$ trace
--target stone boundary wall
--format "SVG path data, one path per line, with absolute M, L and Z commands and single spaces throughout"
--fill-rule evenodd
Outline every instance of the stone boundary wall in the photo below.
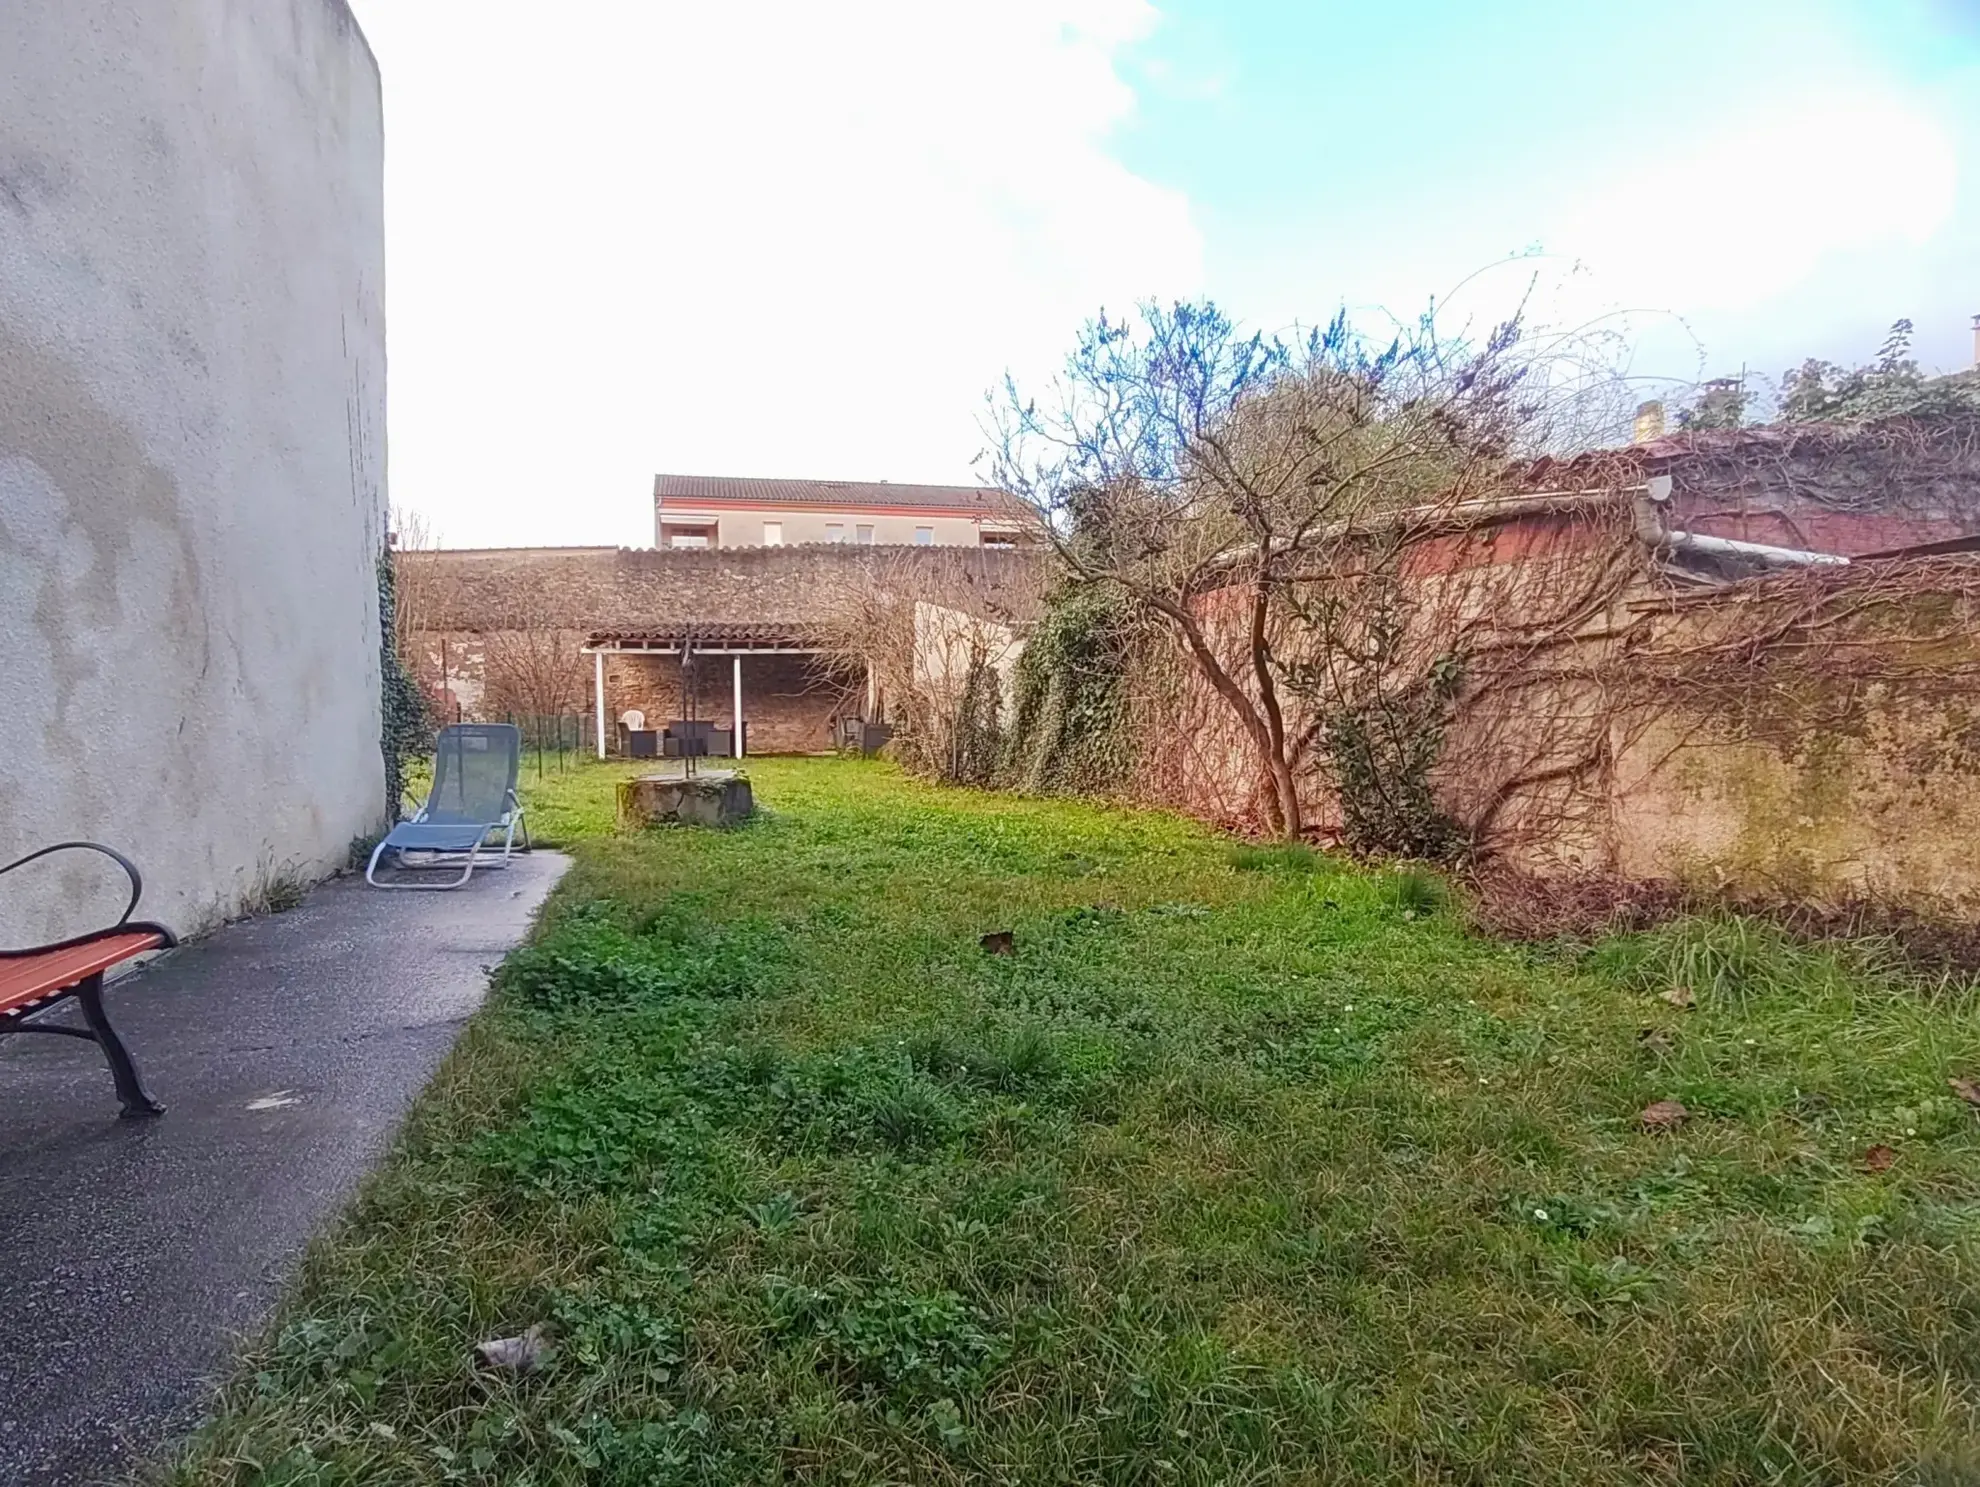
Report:
M 1516 696 L 1545 726 L 1603 738 L 1604 763 L 1571 785 L 1537 786 L 1512 798 L 1499 864 L 1540 878 L 1666 881 L 1740 897 L 1828 906 L 1873 902 L 1949 920 L 1980 915 L 1980 561 L 1962 557 L 1862 564 L 1833 579 L 1825 607 L 1782 605 L 1779 626 L 1758 623 L 1763 607 L 1811 580 L 1782 577 L 1676 601 L 1639 589 L 1626 607 L 1651 621 L 1626 648 L 1593 636 L 1554 655 L 1539 688 Z M 1142 758 L 1131 788 L 1134 795 L 1244 832 L 1261 829 L 1257 765 L 1228 707 L 1193 669 L 1165 658 L 1141 705 Z M 1470 715 L 1452 728 L 1436 777 L 1440 797 L 1456 802 L 1522 765 L 1534 729 L 1500 711 Z M 1310 828 L 1323 836 L 1339 828 L 1338 800 L 1314 757 L 1299 774 Z M 1209 626 L 1215 641 L 1235 655 L 1241 637 L 1235 619 Z M 1718 645 L 1728 632 L 1757 637 L 1747 646 Z
M 999 620 L 1030 618 L 1046 554 L 1010 549 L 875 547 L 838 544 L 747 548 L 678 549 L 546 548 L 436 550 L 399 554 L 402 601 L 413 605 L 415 629 L 477 633 L 506 627 L 518 613 L 543 626 L 576 630 L 623 630 L 684 621 L 746 621 L 800 624 L 819 620 L 850 585 L 877 580 L 940 591 L 953 606 Z

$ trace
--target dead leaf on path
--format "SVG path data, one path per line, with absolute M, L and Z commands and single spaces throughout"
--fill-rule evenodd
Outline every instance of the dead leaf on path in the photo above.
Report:
M 1014 931 L 1006 930 L 984 934 L 980 939 L 981 946 L 987 953 L 999 955 L 1009 955 L 1014 953 Z
M 518 1336 L 486 1340 L 476 1345 L 476 1352 L 484 1363 L 490 1366 L 516 1372 L 527 1372 L 537 1368 L 549 1352 L 544 1326 L 537 1323 Z
M 1675 1129 L 1687 1119 L 1689 1112 L 1681 1102 L 1673 1099 L 1657 1101 L 1640 1111 L 1639 1119 L 1645 1129 L 1655 1131 Z
M 1660 994 L 1662 1000 L 1675 1007 L 1686 1009 L 1693 1007 L 1695 1003 L 1695 996 L 1690 988 L 1680 986 L 1671 988 Z
M 1980 1107 L 1980 1085 L 1972 1080 L 1961 1078 L 1949 1078 L 1948 1085 L 1957 1096 L 1970 1105 Z
M 1882 1144 L 1876 1144 L 1868 1148 L 1863 1157 L 1864 1164 L 1872 1173 L 1879 1173 L 1889 1170 L 1894 1164 L 1897 1158 L 1897 1153 L 1892 1147 Z

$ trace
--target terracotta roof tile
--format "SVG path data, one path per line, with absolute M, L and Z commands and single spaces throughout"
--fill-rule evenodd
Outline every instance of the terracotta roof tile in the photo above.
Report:
M 809 647 L 817 643 L 809 627 L 801 623 L 740 621 L 686 620 L 665 622 L 648 627 L 592 631 L 588 637 L 587 646 L 616 642 L 638 642 L 653 645 L 677 645 L 684 639 L 692 640 L 697 646 L 716 646 L 732 644 L 781 645 Z

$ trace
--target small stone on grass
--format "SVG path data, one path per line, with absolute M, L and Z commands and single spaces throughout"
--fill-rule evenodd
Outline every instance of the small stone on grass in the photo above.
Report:
M 475 1350 L 482 1362 L 488 1366 L 513 1372 L 527 1372 L 536 1369 L 547 1357 L 549 1349 L 543 1324 L 535 1324 L 518 1336 L 491 1339 L 479 1343 Z
M 1658 1131 L 1673 1130 L 1684 1123 L 1690 1113 L 1682 1103 L 1672 1098 L 1652 1103 L 1640 1112 L 1639 1119 L 1645 1130 Z

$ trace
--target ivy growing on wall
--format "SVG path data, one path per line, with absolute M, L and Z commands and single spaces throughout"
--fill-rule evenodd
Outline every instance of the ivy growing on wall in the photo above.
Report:
M 385 768 L 388 820 L 399 820 L 407 759 L 424 753 L 431 740 L 432 724 L 423 694 L 401 664 L 397 644 L 396 570 L 390 551 L 381 553 L 377 568 L 381 644 L 380 658 L 382 727 L 381 746 Z
M 1124 599 L 1093 586 L 1064 589 L 1050 598 L 1014 669 L 1014 705 L 1008 730 L 1003 774 L 1013 787 L 1031 793 L 1107 792 L 1126 782 L 1134 761 L 1128 678 L 1132 615 Z
M 1324 754 L 1338 792 L 1345 840 L 1354 850 L 1444 861 L 1459 856 L 1466 843 L 1465 833 L 1439 802 L 1431 774 L 1441 757 L 1461 678 L 1461 665 L 1454 656 L 1438 656 L 1426 676 L 1394 696 L 1375 698 L 1329 716 L 1322 737 Z
M 981 786 L 994 784 L 1002 750 L 1001 687 L 996 670 L 981 653 L 973 654 L 964 680 L 952 737 L 951 758 L 943 776 L 948 782 Z

